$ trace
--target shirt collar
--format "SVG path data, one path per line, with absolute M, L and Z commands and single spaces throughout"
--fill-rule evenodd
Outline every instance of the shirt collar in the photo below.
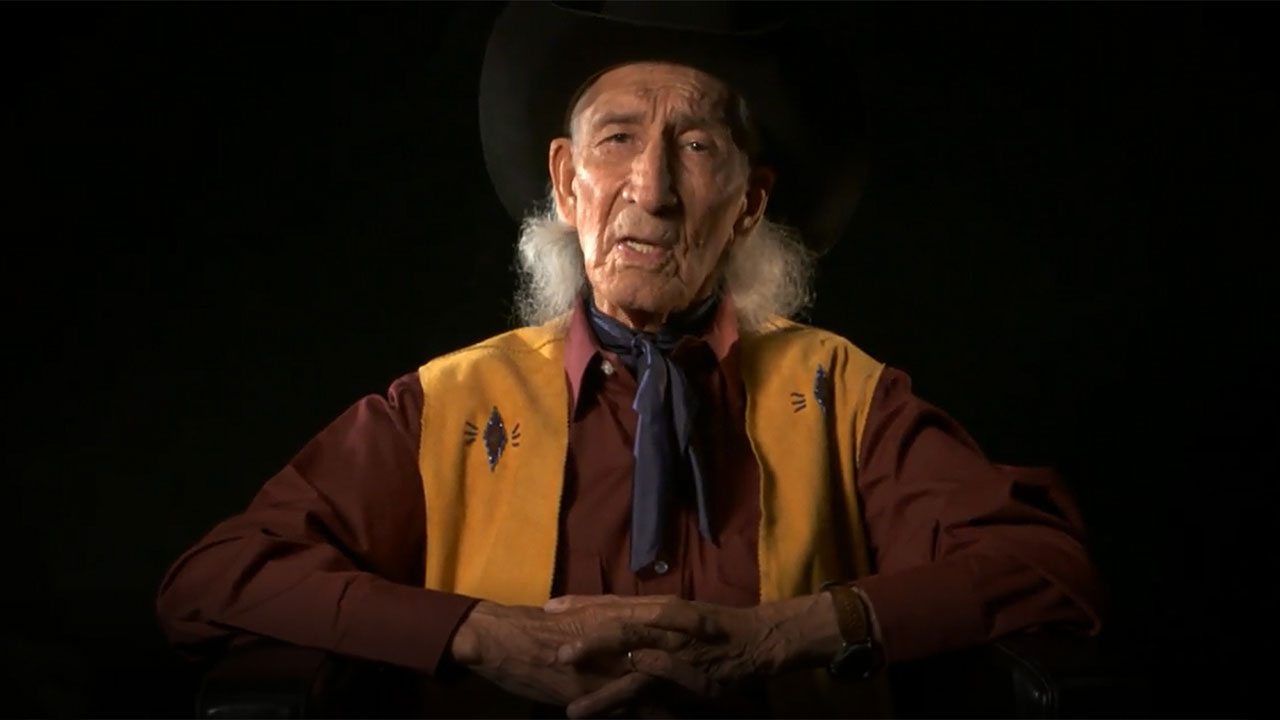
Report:
M 603 352 L 589 325 L 584 302 L 576 302 L 570 317 L 566 336 L 564 361 L 571 388 L 571 407 L 576 409 L 586 370 Z M 708 330 L 701 338 L 713 351 L 718 362 L 723 363 L 738 340 L 739 333 L 735 307 L 730 297 L 723 297 L 717 306 L 716 313 Z

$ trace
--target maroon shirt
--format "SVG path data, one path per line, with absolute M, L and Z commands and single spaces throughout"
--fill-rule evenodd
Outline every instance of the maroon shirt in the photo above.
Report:
M 312 440 L 284 469 L 266 483 L 245 512 L 217 525 L 171 567 L 159 590 L 159 618 L 172 643 L 188 647 L 250 633 L 434 673 L 447 656 L 451 636 L 476 599 L 423 588 L 426 520 L 418 461 L 422 392 L 416 372 L 395 380 L 385 396 L 364 397 Z M 1050 622 L 1075 623 L 1096 633 L 1101 617 L 1101 586 L 1085 551 L 1075 505 L 1051 471 L 999 466 L 988 461 L 965 432 L 948 416 L 913 395 L 905 373 L 886 367 L 873 396 L 865 428 L 857 482 L 876 573 L 859 581 L 882 631 L 883 650 L 890 663 L 971 645 L 1014 631 Z M 555 585 L 559 594 L 663 594 L 744 607 L 759 602 L 757 548 L 760 512 L 758 467 L 745 436 L 745 395 L 737 360 L 737 331 L 730 305 L 724 302 L 707 337 L 685 340 L 672 355 L 701 392 L 702 428 L 716 427 L 717 443 L 704 442 L 715 543 L 701 537 L 692 501 L 679 505 L 662 559 L 668 570 L 630 573 L 628 559 L 635 382 L 615 356 L 600 351 L 581 310 L 574 312 L 566 340 L 566 377 L 574 407 Z

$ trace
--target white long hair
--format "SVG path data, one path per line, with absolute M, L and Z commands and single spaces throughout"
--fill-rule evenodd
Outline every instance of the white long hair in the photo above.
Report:
M 768 329 L 770 321 L 778 317 L 791 318 L 806 308 L 813 299 L 812 284 L 815 256 L 801 241 L 797 232 L 787 226 L 763 219 L 754 229 L 731 244 L 718 270 L 721 276 L 718 286 L 722 295 L 731 298 L 737 313 L 740 332 L 759 333 Z M 519 280 L 515 301 L 515 310 L 519 320 L 526 325 L 542 324 L 564 315 L 587 290 L 587 280 L 577 230 L 559 219 L 550 200 L 542 209 L 531 214 L 522 221 L 518 244 L 517 268 Z

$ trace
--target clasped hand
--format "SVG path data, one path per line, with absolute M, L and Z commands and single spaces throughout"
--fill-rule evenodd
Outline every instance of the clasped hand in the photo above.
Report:
M 570 717 L 602 716 L 623 711 L 640 714 L 660 714 L 673 706 L 706 707 L 725 704 L 730 698 L 726 690 L 742 679 L 772 671 L 779 648 L 775 622 L 769 620 L 768 605 L 743 610 L 669 597 L 566 596 L 550 600 L 542 609 L 504 606 L 482 602 L 467 619 L 455 640 L 455 658 L 506 690 L 536 701 L 566 705 Z

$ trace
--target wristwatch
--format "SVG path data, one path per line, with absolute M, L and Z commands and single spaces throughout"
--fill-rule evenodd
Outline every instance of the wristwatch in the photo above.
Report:
M 843 645 L 828 665 L 828 671 L 833 678 L 848 682 L 862 680 L 872 675 L 879 667 L 879 654 L 874 642 L 869 612 L 859 594 L 848 583 L 833 581 L 824 584 L 820 589 L 832 596 Z

